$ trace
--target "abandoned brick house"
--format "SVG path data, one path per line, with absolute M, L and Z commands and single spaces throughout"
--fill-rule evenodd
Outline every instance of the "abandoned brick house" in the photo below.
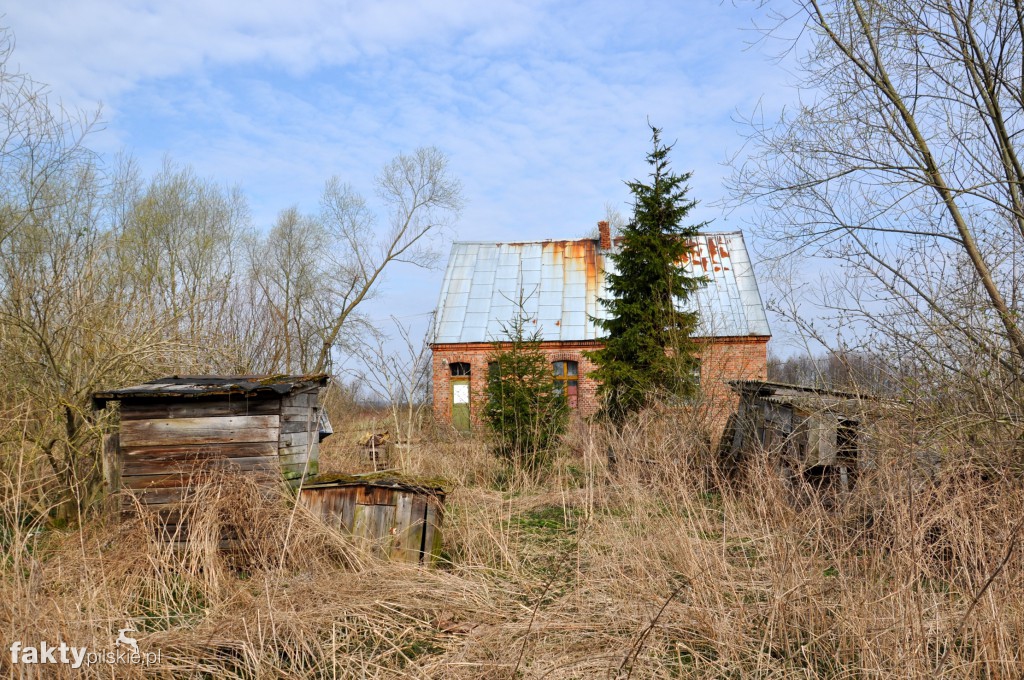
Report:
M 595 367 L 584 353 L 601 347 L 601 332 L 592 319 L 606 314 L 598 299 L 609 297 L 604 274 L 613 264 L 607 256 L 619 246 L 611 240 L 607 223 L 600 222 L 598 239 L 562 240 L 511 243 L 455 242 L 443 281 L 432 338 L 435 418 L 462 430 L 470 430 L 482 412 L 489 358 L 506 335 L 504 327 L 517 314 L 520 297 L 533 329 L 538 330 L 543 340 L 541 349 L 551 361 L 553 380 L 563 387 L 571 405 L 581 415 L 591 415 L 598 409 L 596 382 L 589 377 Z M 738 402 L 727 381 L 766 379 L 767 349 L 770 331 L 742 232 L 701 233 L 692 244 L 690 257 L 681 264 L 696 274 L 707 276 L 709 282 L 686 304 L 699 310 L 700 376 L 701 391 L 713 422 L 722 426 Z

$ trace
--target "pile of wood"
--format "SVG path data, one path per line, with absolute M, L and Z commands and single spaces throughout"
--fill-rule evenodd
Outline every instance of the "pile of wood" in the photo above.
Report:
M 381 471 L 386 469 L 391 465 L 392 443 L 390 432 L 386 431 L 380 432 L 367 432 L 356 441 L 362 449 L 364 457 L 373 467 L 373 471 Z

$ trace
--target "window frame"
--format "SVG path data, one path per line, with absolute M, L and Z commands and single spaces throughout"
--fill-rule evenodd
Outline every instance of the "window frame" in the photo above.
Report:
M 554 386 L 556 393 L 565 395 L 568 406 L 573 409 L 578 408 L 580 374 L 578 361 L 565 359 L 552 361 L 552 371 Z M 560 363 L 562 366 L 562 373 L 556 372 L 556 368 Z M 573 373 L 569 373 L 570 363 L 574 369 Z
M 449 369 L 450 377 L 455 378 L 471 378 L 472 374 L 472 367 L 470 362 L 457 361 L 459 362 L 449 362 Z M 463 366 L 464 368 L 465 372 L 461 372 Z

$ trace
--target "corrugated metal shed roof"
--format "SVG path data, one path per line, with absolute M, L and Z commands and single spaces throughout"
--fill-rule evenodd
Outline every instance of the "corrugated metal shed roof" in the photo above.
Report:
M 778 382 L 751 380 L 731 380 L 727 382 L 735 393 L 744 397 L 793 408 L 808 413 L 832 412 L 853 419 L 866 415 L 890 414 L 906 411 L 907 404 L 892 399 L 866 393 L 796 385 Z
M 189 376 L 171 376 L 158 379 L 139 385 L 93 393 L 93 403 L 96 408 L 104 408 L 107 402 L 125 399 L 137 399 L 196 398 L 229 395 L 242 395 L 249 397 L 260 395 L 286 395 L 315 386 L 321 387 L 327 384 L 329 378 L 326 373 L 294 376 L 285 375 Z
M 605 284 L 605 271 L 614 265 L 595 239 L 507 243 L 455 242 L 442 285 L 433 337 L 434 344 L 492 342 L 507 336 L 503 327 L 516 313 L 521 295 L 525 310 L 546 341 L 597 340 L 602 334 L 590 317 L 604 318 L 606 311 L 597 299 L 610 297 Z M 698 335 L 705 337 L 735 337 L 771 335 L 747 250 L 741 232 L 703 233 L 696 238 L 685 266 L 688 271 L 706 275 L 710 281 L 683 307 L 700 311 L 701 323 Z

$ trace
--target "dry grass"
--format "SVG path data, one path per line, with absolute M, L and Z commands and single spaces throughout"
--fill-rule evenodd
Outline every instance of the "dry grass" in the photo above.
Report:
M 118 629 L 133 621 L 142 651 L 161 651 L 162 663 L 154 667 L 96 665 L 79 672 L 49 665 L 43 677 L 96 677 L 325 678 L 854 677 L 1020 677 L 1024 669 L 1024 575 L 1019 523 L 1024 515 L 1024 489 L 1019 482 L 952 468 L 932 479 L 913 472 L 896 437 L 882 449 L 876 470 L 835 510 L 810 501 L 796 504 L 757 461 L 739 486 L 712 490 L 704 447 L 689 444 L 686 424 L 653 415 L 621 437 L 580 427 L 546 480 L 507 476 L 480 442 L 455 438 L 422 443 L 403 452 L 408 471 L 452 480 L 445 524 L 446 567 L 431 571 L 374 560 L 286 499 L 246 484 L 208 485 L 197 504 L 192 541 L 177 553 L 152 538 L 152 529 L 137 521 L 114 525 L 95 519 L 79 530 L 36 532 L 13 522 L 12 496 L 7 497 L 0 623 L 5 639 L 111 648 Z M 215 548 L 225 526 L 251 526 L 242 551 L 229 559 Z M 358 452 L 337 446 L 325 450 L 325 468 L 359 466 Z M 604 469 L 609 445 L 618 453 L 619 470 L 613 478 Z M 5 651 L 0 664 L 16 678 L 24 666 L 12 667 Z

